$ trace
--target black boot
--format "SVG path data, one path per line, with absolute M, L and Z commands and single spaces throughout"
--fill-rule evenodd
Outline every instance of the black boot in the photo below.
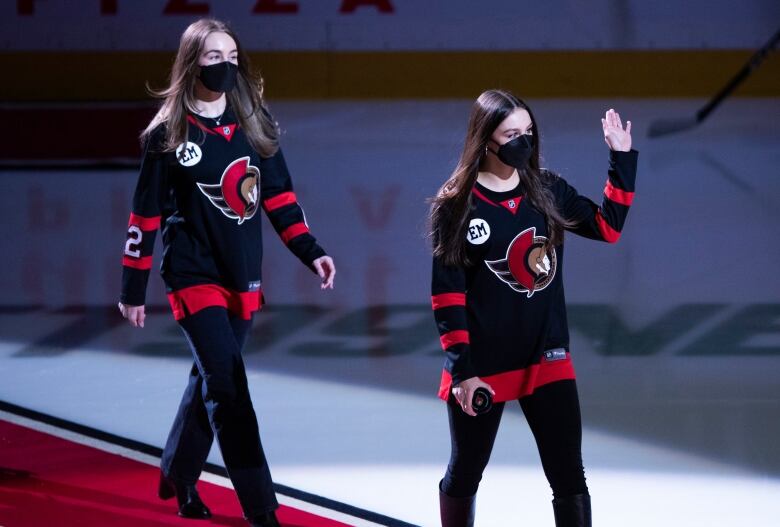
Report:
M 476 494 L 469 497 L 458 498 L 449 496 L 440 490 L 439 496 L 440 498 L 440 514 L 442 527 L 473 527 L 475 516 L 475 502 Z
M 158 491 L 158 495 L 161 499 L 166 500 L 176 496 L 179 508 L 178 515 L 185 518 L 196 519 L 209 519 L 212 515 L 210 511 L 201 500 L 194 484 L 190 485 L 179 483 L 165 476 L 161 470 Z
M 554 510 L 555 522 L 556 527 L 591 527 L 591 509 L 590 496 L 587 494 L 579 494 L 562 498 L 556 498 L 552 501 Z
M 269 512 L 265 513 L 251 517 L 252 518 L 247 518 L 251 527 L 281 527 L 277 519 L 274 510 Z

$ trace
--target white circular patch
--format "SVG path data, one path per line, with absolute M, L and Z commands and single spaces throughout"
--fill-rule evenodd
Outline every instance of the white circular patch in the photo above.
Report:
M 475 218 L 470 221 L 466 236 L 469 243 L 476 245 L 480 245 L 487 241 L 490 236 L 490 229 L 489 224 L 484 220 L 479 218 Z
M 178 162 L 182 165 L 186 167 L 194 166 L 201 161 L 202 155 L 200 147 L 195 143 L 184 142 L 176 150 L 176 157 Z

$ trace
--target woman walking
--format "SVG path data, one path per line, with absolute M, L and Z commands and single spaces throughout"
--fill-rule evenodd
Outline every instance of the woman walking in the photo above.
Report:
M 571 361 L 562 276 L 564 231 L 607 242 L 617 242 L 633 197 L 638 152 L 631 150 L 630 120 L 624 129 L 618 114 L 610 109 L 602 120 L 604 138 L 610 150 L 608 178 L 601 206 L 582 196 L 560 176 L 539 167 L 538 126 L 528 105 L 507 91 L 491 90 L 482 93 L 472 107 L 464 148 L 457 167 L 432 201 L 431 218 L 433 249 L 432 304 L 446 359 L 439 394 L 447 402 L 452 448 L 449 464 L 440 485 L 441 522 L 444 527 L 472 526 L 474 521 L 476 491 L 492 450 L 505 402 L 518 399 L 536 441 L 544 470 L 553 492 L 553 508 L 557 527 L 589 526 L 591 513 L 581 454 L 581 418 L 574 371 Z M 485 402 L 485 389 L 493 401 L 492 409 L 478 414 L 475 402 Z
M 251 526 L 278 526 L 274 511 L 278 507 L 250 396 L 241 353 L 255 313 L 263 304 L 261 268 L 262 248 L 260 207 L 265 211 L 277 233 L 293 254 L 320 276 L 322 289 L 333 288 L 335 265 L 311 234 L 296 197 L 278 140 L 278 128 L 264 104 L 261 79 L 252 73 L 247 57 L 233 31 L 222 22 L 205 18 L 192 24 L 184 31 L 171 73 L 169 87 L 159 93 L 163 105 L 142 135 L 145 150 L 130 217 L 124 253 L 122 294 L 119 309 L 132 325 L 143 328 L 145 296 L 156 230 L 162 230 L 163 252 L 161 271 L 173 313 L 195 357 L 187 386 L 163 452 L 159 493 L 162 499 L 177 497 L 180 516 L 204 519 L 212 515 L 198 495 L 195 485 L 216 435 L 225 465 L 246 517 Z

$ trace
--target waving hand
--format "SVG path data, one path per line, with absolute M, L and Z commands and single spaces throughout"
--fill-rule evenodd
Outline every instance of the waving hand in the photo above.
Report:
M 611 150 L 616 151 L 622 151 L 627 152 L 631 150 L 632 141 L 631 136 L 631 121 L 627 121 L 625 129 L 623 127 L 619 114 L 613 109 L 606 111 L 605 118 L 601 118 L 605 141 Z

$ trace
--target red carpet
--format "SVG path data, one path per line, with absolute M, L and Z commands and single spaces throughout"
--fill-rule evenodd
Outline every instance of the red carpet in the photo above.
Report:
M 151 465 L 0 420 L 0 527 L 78 526 L 83 527 L 229 526 L 246 527 L 234 490 L 203 481 L 198 484 L 199 492 L 214 514 L 211 520 L 186 520 L 176 516 L 175 499 L 163 502 L 156 497 L 157 468 Z M 276 514 L 285 527 L 343 527 L 347 524 L 325 518 L 294 508 L 282 506 Z

